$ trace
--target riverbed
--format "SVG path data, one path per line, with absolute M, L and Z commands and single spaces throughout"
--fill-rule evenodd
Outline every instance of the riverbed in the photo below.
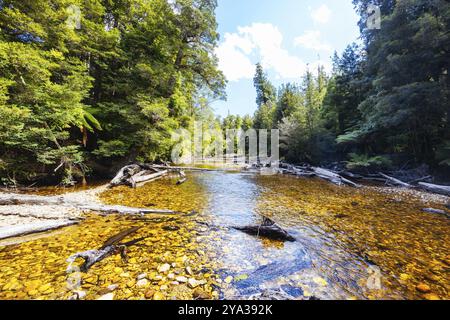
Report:
M 100 197 L 105 203 L 139 207 L 175 210 L 183 214 L 172 216 L 149 215 L 144 217 L 102 216 L 93 213 L 85 216 L 81 224 L 29 239 L 29 241 L 0 247 L 0 299 L 274 299 L 448 299 L 450 281 L 449 220 L 446 216 L 422 212 L 423 207 L 449 210 L 443 205 L 450 199 L 443 197 L 435 197 L 419 192 L 410 192 L 397 189 L 366 187 L 359 189 L 335 186 L 322 180 L 280 176 L 266 176 L 253 173 L 208 172 L 192 174 L 184 185 L 176 186 L 177 177 L 156 181 L 136 190 L 125 187 L 105 191 Z M 144 239 L 128 249 L 126 262 L 120 255 L 110 257 L 96 264 L 86 273 L 77 272 L 78 261 L 70 266 L 66 259 L 77 252 L 100 248 L 108 238 L 131 227 L 141 228 L 126 240 Z M 268 216 L 292 235 L 297 241 L 284 243 L 244 234 L 232 227 L 262 224 L 261 215 Z

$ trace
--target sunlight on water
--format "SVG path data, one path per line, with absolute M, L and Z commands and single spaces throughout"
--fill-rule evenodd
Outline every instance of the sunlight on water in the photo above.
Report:
M 334 186 L 324 181 L 278 176 L 262 176 L 238 173 L 202 173 L 189 176 L 188 183 L 175 187 L 176 178 L 159 180 L 136 190 L 124 187 L 109 190 L 101 196 L 105 203 L 180 211 L 183 215 L 134 217 L 88 215 L 82 223 L 25 243 L 0 247 L 0 299 L 68 299 L 79 291 L 86 292 L 86 299 L 95 299 L 112 291 L 115 299 L 269 298 L 330 299 L 448 299 L 450 255 L 448 246 L 450 226 L 448 218 L 421 212 L 424 205 L 416 199 L 398 194 L 382 194 L 368 188 L 356 189 Z M 142 228 L 124 241 L 146 238 L 128 250 L 128 262 L 123 261 L 119 255 L 112 256 L 94 265 L 86 274 L 66 272 L 68 257 L 77 252 L 100 248 L 109 237 L 134 226 Z M 286 243 L 257 238 L 234 230 L 233 226 L 258 225 L 261 221 L 260 213 L 270 217 L 294 236 L 297 241 Z

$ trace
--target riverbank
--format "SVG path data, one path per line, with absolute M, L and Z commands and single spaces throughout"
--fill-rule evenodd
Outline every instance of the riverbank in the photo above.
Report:
M 21 204 L 15 205 L 0 205 L 0 228 L 36 223 L 52 221 L 71 220 L 81 218 L 88 210 L 83 210 L 75 207 L 56 205 L 48 205 L 44 204 L 34 205 Z M 57 196 L 67 202 L 88 202 L 102 204 L 99 195 L 107 189 L 106 185 L 102 185 L 94 188 L 80 191 L 75 191 L 71 192 L 72 189 L 55 189 L 55 194 L 50 196 Z M 40 195 L 41 193 L 39 188 L 27 190 L 26 194 Z M 6 196 L 13 193 L 11 189 L 0 190 L 0 196 L 4 195 Z M 43 193 L 48 194 L 50 188 L 45 188 Z

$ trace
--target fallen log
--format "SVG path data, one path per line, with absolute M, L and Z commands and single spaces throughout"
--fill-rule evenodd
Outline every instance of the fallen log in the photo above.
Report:
M 443 215 L 447 217 L 450 217 L 450 213 L 440 209 L 430 208 L 426 208 L 422 209 L 423 212 L 435 214 Z
M 258 237 L 262 237 L 274 240 L 283 241 L 294 242 L 297 240 L 285 230 L 278 225 L 278 224 L 268 217 L 262 216 L 263 220 L 261 225 L 238 227 L 240 226 L 231 227 L 234 229 Z
M 129 242 L 121 244 L 119 242 L 140 229 L 139 227 L 133 227 L 117 234 L 107 240 L 100 249 L 89 250 L 84 252 L 80 252 L 75 254 L 71 256 L 66 260 L 69 264 L 69 272 L 72 268 L 72 265 L 76 260 L 80 258 L 84 260 L 84 263 L 81 265 L 80 270 L 85 273 L 96 263 L 97 263 L 112 255 L 119 254 L 119 252 L 122 258 L 126 263 L 127 258 L 126 254 L 129 247 L 136 244 L 146 238 L 141 238 L 133 240 Z
M 87 205 L 77 205 L 77 208 L 84 210 L 104 213 L 107 214 L 113 214 L 136 215 L 158 214 L 163 215 L 175 215 L 182 214 L 181 212 L 177 212 L 172 210 L 152 209 L 142 208 L 135 208 L 117 205 L 113 206 L 98 204 L 89 204 Z
M 185 173 L 183 172 L 185 171 L 180 170 L 179 172 L 180 178 L 181 179 L 177 181 L 177 185 L 180 185 L 186 182 L 187 181 L 187 177 Z
M 173 215 L 177 215 L 182 213 L 171 210 L 141 208 L 137 208 L 114 205 L 106 205 L 99 203 L 83 203 L 63 198 L 65 197 L 40 196 L 16 194 L 0 194 L 0 205 L 18 205 L 22 204 L 27 205 L 57 205 L 59 206 L 76 208 L 81 210 L 99 212 L 109 214 L 141 215 L 150 214 Z
M 111 181 L 108 186 L 110 188 L 121 185 L 127 182 L 128 179 L 142 171 L 142 168 L 138 165 L 129 165 L 120 169 L 118 173 L 116 175 Z
M 360 187 L 361 186 L 347 179 L 336 173 L 329 170 L 317 167 L 313 167 L 312 169 L 315 174 L 320 178 L 327 180 L 335 184 L 340 186 L 345 184 L 356 188 Z
M 0 193 L 0 205 L 17 205 L 21 204 L 36 205 L 61 205 L 65 202 L 63 197 L 54 197 L 56 196 L 47 197 L 35 195 L 20 194 L 8 193 Z
M 317 177 L 324 180 L 328 181 L 339 186 L 346 185 L 357 188 L 361 186 L 360 185 L 352 181 L 333 171 L 318 167 L 304 166 L 295 166 L 285 163 L 281 163 L 280 167 L 281 167 L 283 173 L 286 173 L 302 177 Z
M 143 186 L 148 183 L 156 180 L 162 177 L 167 175 L 169 172 L 166 170 L 162 171 L 160 171 L 155 173 L 149 174 L 146 172 L 139 175 L 136 175 L 130 178 L 130 181 L 133 187 L 139 187 Z
M 450 186 L 437 185 L 428 183 L 421 182 L 418 184 L 421 189 L 422 189 L 429 192 L 450 196 Z
M 405 188 L 412 188 L 413 186 L 400 180 L 393 177 L 391 177 L 385 174 L 380 172 L 379 175 L 386 179 L 389 183 L 393 185 L 398 186 Z
M 48 221 L 38 222 L 27 224 L 19 225 L 4 227 L 0 228 L 0 240 L 10 238 L 23 236 L 36 233 L 40 233 L 57 229 L 77 224 L 79 223 L 79 221 L 71 220 L 56 220 L 54 221 Z

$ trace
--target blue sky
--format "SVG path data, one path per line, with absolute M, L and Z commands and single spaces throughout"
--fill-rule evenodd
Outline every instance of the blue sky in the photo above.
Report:
M 256 109 L 255 98 L 255 92 L 252 81 L 256 63 L 261 61 L 274 85 L 278 86 L 286 82 L 299 82 L 306 69 L 315 69 L 319 63 L 324 65 L 327 70 L 331 70 L 331 57 L 334 51 L 342 52 L 348 44 L 358 39 L 359 31 L 357 24 L 358 18 L 350 0 L 219 0 L 219 6 L 216 12 L 221 39 L 216 53 L 220 61 L 219 66 L 229 81 L 227 89 L 228 98 L 226 102 L 218 101 L 211 104 L 217 115 L 225 116 L 229 113 L 234 114 L 253 114 Z

